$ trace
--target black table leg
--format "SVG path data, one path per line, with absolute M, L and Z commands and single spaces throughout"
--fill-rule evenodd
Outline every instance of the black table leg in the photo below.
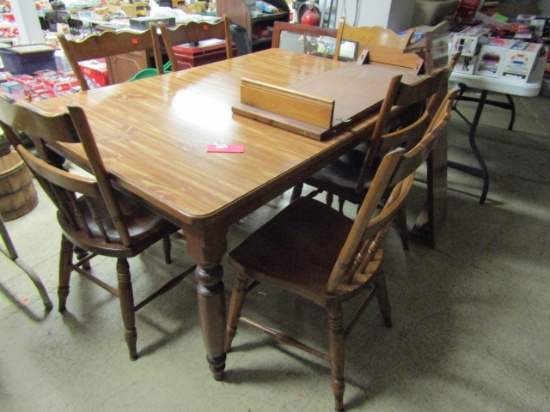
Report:
M 511 112 L 511 116 L 510 121 L 508 128 L 508 130 L 512 130 L 514 124 L 516 111 L 515 110 L 515 105 L 511 95 L 507 94 L 505 95 L 508 101 L 508 105 L 503 106 L 504 108 L 508 108 Z
M 488 91 L 482 89 L 480 98 L 475 100 L 479 103 L 478 104 L 473 121 L 469 122 L 463 115 L 458 112 L 461 117 L 470 125 L 469 142 L 471 148 L 479 164 L 479 168 L 469 166 L 450 161 L 448 161 L 448 166 L 483 179 L 483 187 L 481 196 L 479 202 L 482 206 L 485 202 L 489 187 L 489 174 L 484 160 L 475 142 L 475 136 L 477 128 L 487 97 Z M 462 99 L 466 99 L 463 96 Z

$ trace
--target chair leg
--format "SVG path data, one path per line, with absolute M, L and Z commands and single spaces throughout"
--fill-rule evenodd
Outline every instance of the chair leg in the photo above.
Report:
M 78 260 L 84 259 L 89 253 L 85 250 L 78 247 L 74 247 L 74 252 L 76 255 Z M 80 266 L 85 270 L 91 270 L 91 265 L 90 261 L 89 261 Z
M 120 257 L 117 261 L 117 273 L 119 297 L 123 321 L 125 329 L 125 339 L 127 343 L 131 360 L 137 360 L 137 332 L 135 326 L 135 319 L 134 302 L 131 278 L 128 261 Z
M 398 211 L 396 215 L 396 219 L 395 221 L 397 225 L 400 237 L 402 242 L 402 246 L 405 251 L 409 250 L 409 243 L 408 241 L 409 237 L 409 233 L 407 225 L 407 220 L 405 203 L 403 205 Z
M 66 237 L 62 235 L 59 265 L 59 277 L 58 294 L 59 306 L 58 310 L 61 312 L 66 310 L 66 303 L 69 292 L 70 286 L 69 287 L 71 272 L 72 272 L 71 268 L 73 256 L 74 246 Z
M 301 197 L 303 185 L 302 183 L 301 183 L 294 186 L 293 189 L 291 196 L 290 202 L 294 201 L 295 200 L 300 197 Z
M 344 410 L 343 397 L 345 388 L 344 369 L 344 342 L 343 313 L 341 304 L 336 304 L 327 308 L 328 313 L 329 333 L 329 345 L 332 381 L 332 388 L 335 404 L 335 410 L 339 412 Z
M 226 353 L 230 350 L 232 341 L 236 334 L 237 326 L 246 295 L 246 289 L 248 282 L 246 275 L 237 273 L 232 293 L 228 312 L 228 316 L 226 330 L 225 349 Z
M 168 264 L 172 263 L 171 256 L 171 240 L 169 236 L 163 238 L 163 249 L 164 253 L 165 263 Z
M 386 327 L 392 327 L 391 312 L 391 307 L 389 301 L 385 279 L 384 272 L 380 268 L 380 273 L 376 275 L 375 281 L 377 290 L 376 291 L 376 296 L 378 301 L 380 313 L 381 313 Z
M 326 193 L 326 198 L 325 202 L 327 206 L 332 207 L 333 198 L 333 194 L 329 192 Z
M 345 199 L 342 197 L 338 197 L 338 208 L 339 212 L 343 214 L 344 213 L 344 209 Z

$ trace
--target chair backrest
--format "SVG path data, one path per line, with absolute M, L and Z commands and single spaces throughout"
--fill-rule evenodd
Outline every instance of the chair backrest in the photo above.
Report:
M 377 258 L 378 252 L 391 223 L 397 212 L 402 206 L 413 184 L 415 171 L 423 162 L 439 141 L 439 137 L 449 121 L 453 102 L 458 92 L 458 88 L 449 93 L 428 127 L 421 140 L 414 147 L 407 151 L 403 148 L 397 148 L 385 155 L 377 171 L 348 236 L 334 266 L 327 285 L 327 293 L 334 294 L 339 290 L 348 291 L 359 288 L 369 279 L 367 272 L 368 265 Z M 388 188 L 393 188 L 379 214 L 375 216 L 376 211 Z
M 116 196 L 83 110 L 78 107 L 69 107 L 67 112 L 56 114 L 46 113 L 26 104 L 14 102 L 0 95 L 0 124 L 9 140 L 31 170 L 62 216 L 64 224 L 69 225 L 73 228 L 72 232 L 77 233 L 83 238 L 99 238 L 105 243 L 117 243 L 127 247 L 131 246 L 130 236 Z M 91 172 L 89 176 L 81 173 L 72 173 L 49 163 L 49 158 L 38 157 L 25 148 L 19 141 L 18 135 L 21 131 L 45 147 L 55 148 L 60 143 L 82 144 Z M 85 202 L 77 200 L 80 195 L 84 196 Z
M 195 45 L 202 41 L 210 39 L 220 39 L 225 40 L 226 50 L 226 55 L 228 59 L 233 57 L 233 46 L 231 37 L 230 20 L 228 16 L 224 15 L 221 21 L 216 23 L 196 22 L 191 22 L 180 25 L 172 29 L 167 27 L 161 22 L 159 23 L 162 39 L 172 67 L 171 70 L 175 71 L 183 69 L 188 67 L 178 67 L 178 62 L 173 47 L 184 44 L 190 44 Z
M 83 74 L 79 63 L 84 61 L 120 55 L 142 51 L 148 52 L 152 50 L 154 54 L 155 65 L 159 74 L 163 74 L 162 57 L 158 35 L 156 31 L 156 25 L 152 22 L 149 30 L 139 32 L 127 30 L 114 32 L 108 31 L 102 33 L 98 35 L 91 35 L 80 41 L 67 39 L 63 34 L 59 34 L 58 38 L 61 45 L 82 90 L 89 90 L 89 87 Z M 135 71 L 136 73 L 141 69 L 134 61 L 128 62 L 131 64 L 136 64 Z
M 365 183 L 372 174 L 372 169 L 376 163 L 374 159 L 394 148 L 401 146 L 407 149 L 418 143 L 435 113 L 439 107 L 447 91 L 448 80 L 459 56 L 455 54 L 447 66 L 436 70 L 430 75 L 423 76 L 417 81 L 411 84 L 404 83 L 401 75 L 394 76 L 391 81 L 384 99 L 375 128 L 368 142 L 368 150 L 364 160 L 362 168 L 356 184 L 356 190 L 359 194 L 363 189 Z M 387 132 L 392 116 L 392 111 L 397 110 L 399 116 L 403 116 L 406 110 L 415 112 L 419 107 L 422 111 L 415 121 L 398 128 L 394 131 Z
M 372 63 L 388 65 L 406 69 L 411 71 L 417 73 L 422 69 L 423 59 L 414 53 L 405 53 L 405 50 L 409 44 L 415 29 L 411 28 L 401 35 L 380 26 L 363 26 L 355 27 L 346 23 L 344 17 L 340 21 L 336 41 L 334 59 L 338 59 L 341 53 L 342 42 L 346 41 L 355 43 L 355 56 L 354 60 L 357 59 L 364 49 L 368 50 L 368 61 Z
M 335 41 L 337 34 L 337 30 L 323 27 L 290 23 L 279 21 L 275 21 L 273 30 L 271 48 L 281 48 L 290 49 L 308 54 L 313 54 L 332 55 L 333 51 L 329 49 L 329 43 L 324 51 L 320 51 L 316 45 L 324 39 L 329 39 Z M 287 48 L 287 45 L 293 45 Z

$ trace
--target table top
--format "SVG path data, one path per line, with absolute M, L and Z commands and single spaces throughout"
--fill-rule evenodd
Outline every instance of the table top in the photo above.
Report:
M 121 186 L 146 201 L 172 220 L 186 224 L 196 223 L 209 224 L 221 219 L 233 222 L 244 216 L 317 170 L 363 139 L 365 134 L 360 132 L 372 127 L 376 116 L 371 115 L 329 140 L 321 142 L 250 119 L 232 113 L 231 107 L 240 101 L 240 80 L 244 77 L 284 86 L 339 67 L 346 63 L 278 49 L 264 51 L 186 70 L 126 83 L 119 84 L 33 103 L 40 108 L 51 111 L 62 110 L 68 104 L 84 107 L 107 169 Z M 370 85 L 365 85 L 365 93 L 378 94 L 381 102 L 390 81 L 373 74 Z M 206 153 L 207 144 L 244 144 L 244 153 Z M 82 161 L 82 147 L 67 144 L 64 148 L 76 162 Z M 377 70 L 366 65 L 364 70 Z

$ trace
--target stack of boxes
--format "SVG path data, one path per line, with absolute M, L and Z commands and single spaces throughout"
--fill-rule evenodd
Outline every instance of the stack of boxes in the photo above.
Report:
M 452 37 L 451 48 L 452 53 L 461 52 L 460 58 L 455 67 L 456 72 L 467 74 L 473 74 L 478 55 L 482 45 L 489 42 L 489 38 L 490 30 L 479 26 L 477 27 L 472 27 L 456 34 Z
M 451 45 L 452 53 L 461 51 L 461 57 L 455 68 L 455 72 L 466 74 L 470 74 L 504 79 L 511 82 L 526 83 L 533 79 L 538 81 L 543 72 L 536 68 L 536 63 L 544 52 L 542 44 L 528 42 L 521 40 L 513 39 L 489 38 L 490 30 L 481 26 L 475 26 L 454 35 Z
M 539 58 L 544 52 L 542 44 L 519 41 L 514 44 L 507 52 L 503 65 L 501 73 L 501 77 L 512 81 L 527 82 L 532 78 L 538 79 L 542 77 L 544 67 L 540 59 L 541 64 L 539 64 Z
M 99 58 L 101 59 L 90 60 L 78 63 L 80 67 L 83 75 L 84 76 L 89 88 L 92 89 L 106 86 L 110 84 L 108 75 L 108 71 L 107 64 L 104 58 Z
M 6 81 L 0 84 L 0 90 L 5 93 L 9 94 L 16 99 L 23 99 L 33 101 L 59 96 L 76 92 L 80 90 L 77 80 L 72 73 L 68 73 L 50 70 L 36 71 L 33 76 L 29 75 L 13 75 L 8 73 L 6 76 Z

